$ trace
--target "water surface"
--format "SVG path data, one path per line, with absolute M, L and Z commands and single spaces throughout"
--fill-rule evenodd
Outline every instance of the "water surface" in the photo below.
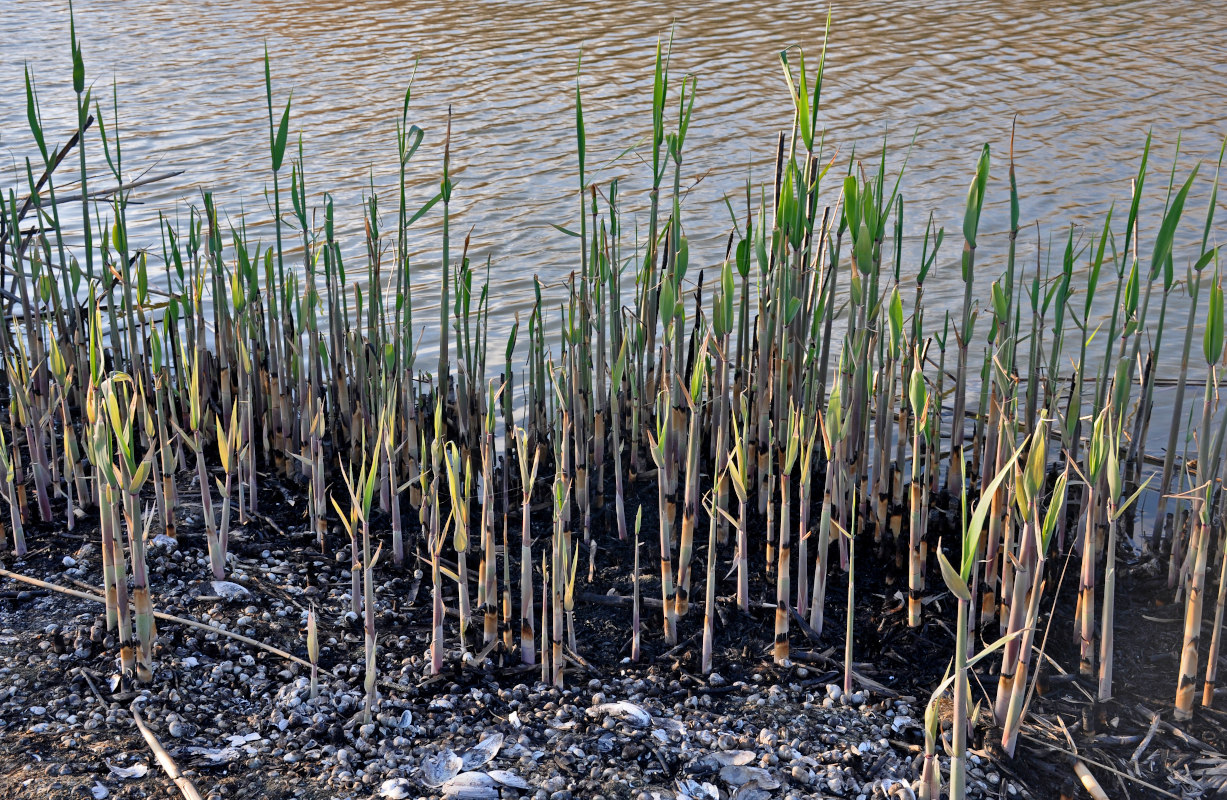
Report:
M 372 186 L 384 194 L 385 228 L 394 221 L 395 121 L 414 70 L 410 120 L 426 130 L 426 141 L 409 167 L 410 190 L 419 203 L 439 186 L 447 111 L 453 112 L 454 232 L 472 232 L 472 255 L 490 259 L 497 336 L 532 306 L 531 275 L 556 288 L 578 264 L 577 243 L 550 225 L 575 226 L 578 213 L 574 105 L 577 62 L 587 121 L 590 178 L 602 186 L 621 178 L 629 245 L 644 224 L 652 65 L 657 39 L 673 30 L 672 73 L 696 75 L 698 90 L 683 170 L 684 222 L 697 268 L 719 264 L 730 225 L 725 195 L 742 214 L 746 180 L 769 181 L 777 135 L 793 122 L 777 53 L 792 44 L 804 47 L 813 70 L 821 45 L 826 6 L 797 0 L 693 3 L 524 0 L 515 3 L 406 0 L 217 0 L 209 2 L 78 0 L 74 7 L 88 71 L 105 118 L 111 120 L 111 87 L 117 87 L 126 176 L 181 168 L 183 175 L 138 192 L 132 242 L 160 254 L 156 212 L 181 209 L 211 190 L 236 224 L 242 216 L 267 243 L 269 166 L 262 61 L 265 46 L 272 58 L 276 105 L 293 96 L 292 132 L 300 134 L 312 202 L 333 192 L 352 264 L 361 252 L 361 200 Z M 1002 272 L 1011 125 L 1024 227 L 1020 257 L 1029 265 L 1059 256 L 1069 224 L 1084 244 L 1114 200 L 1121 222 L 1147 130 L 1155 130 L 1154 156 L 1140 231 L 1145 262 L 1179 136 L 1181 173 L 1208 159 L 1191 212 L 1200 219 L 1222 138 L 1226 133 L 1227 19 L 1196 0 L 1080 1 L 977 3 L 930 0 L 922 2 L 836 2 L 821 120 L 838 173 L 855 153 L 872 169 L 883 140 L 890 142 L 892 171 L 910 154 L 903 182 L 906 231 L 915 238 L 929 212 L 952 233 L 926 295 L 938 309 L 962 302 L 957 262 L 965 189 L 982 143 L 990 143 L 995 157 L 979 267 L 984 284 Z M 60 140 L 73 124 L 66 1 L 5 0 L 0 22 L 0 186 L 11 186 L 34 151 L 26 127 L 21 64 L 28 64 L 38 86 L 50 139 Z M 438 213 L 418 223 L 413 244 L 420 320 L 427 320 L 439 272 Z M 1177 245 L 1178 273 L 1191 256 L 1201 219 L 1185 228 Z M 1105 313 L 1112 295 L 1104 291 L 1095 314 Z M 829 180 L 828 200 L 836 199 L 837 180 Z M 92 188 L 112 182 L 100 173 Z

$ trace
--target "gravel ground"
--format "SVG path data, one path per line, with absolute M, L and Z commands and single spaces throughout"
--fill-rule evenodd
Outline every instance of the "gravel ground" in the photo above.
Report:
M 336 676 L 320 675 L 317 697 L 311 698 L 307 668 L 213 632 L 160 621 L 154 684 L 131 689 L 118 680 L 114 640 L 96 603 L 4 582 L 7 598 L 0 605 L 0 788 L 9 797 L 146 797 L 178 795 L 133 726 L 131 708 L 139 711 L 204 797 L 369 798 L 695 798 L 754 800 L 773 798 L 911 798 L 922 760 L 922 700 L 840 690 L 838 673 L 799 665 L 782 671 L 755 659 L 734 675 L 697 677 L 670 665 L 569 665 L 566 690 L 538 683 L 539 669 L 510 669 L 450 651 L 445 675 L 429 677 L 426 649 L 430 589 L 409 573 L 390 579 L 377 590 L 381 691 L 378 717 L 363 724 L 362 630 L 349 610 L 348 558 L 329 560 L 298 551 L 253 550 L 232 558 L 228 585 L 207 580 L 206 559 L 195 549 L 158 536 L 149 559 L 158 610 L 246 635 L 303 657 L 306 609 L 315 606 L 320 619 L 321 664 Z M 5 566 L 62 585 L 97 586 L 96 547 L 87 543 L 59 562 L 35 554 L 25 563 Z M 971 796 L 1029 797 L 1027 792 L 971 755 Z

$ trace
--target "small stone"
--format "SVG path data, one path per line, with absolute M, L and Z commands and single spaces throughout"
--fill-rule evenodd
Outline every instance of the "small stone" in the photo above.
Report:
M 231 581 L 225 581 L 213 580 L 211 586 L 214 594 L 225 601 L 231 602 L 245 599 L 250 596 L 250 592 L 244 587 Z

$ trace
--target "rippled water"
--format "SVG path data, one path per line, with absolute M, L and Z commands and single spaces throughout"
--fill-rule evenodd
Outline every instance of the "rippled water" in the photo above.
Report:
M 454 113 L 455 232 L 473 231 L 473 253 L 490 257 L 497 335 L 531 305 L 531 275 L 557 285 L 578 264 L 575 242 L 549 225 L 575 225 L 578 209 L 573 107 L 580 51 L 591 178 L 603 184 L 618 175 L 630 213 L 644 205 L 649 168 L 632 148 L 649 132 L 652 61 L 657 38 L 674 26 L 673 72 L 697 75 L 698 92 L 684 166 L 685 218 L 694 266 L 719 264 L 730 223 L 723 196 L 744 197 L 745 180 L 769 181 L 777 133 L 792 122 L 777 52 L 802 44 L 814 65 L 821 43 L 825 5 L 791 0 L 764 2 L 425 2 L 417 0 L 222 0 L 188 3 L 147 0 L 79 0 L 74 4 L 88 72 L 109 120 L 110 82 L 117 84 L 127 174 L 182 168 L 183 175 L 139 192 L 134 243 L 158 252 L 156 213 L 213 191 L 233 219 L 243 210 L 257 234 L 271 240 L 263 189 L 270 180 L 261 58 L 268 45 L 278 106 L 293 91 L 293 132 L 301 132 L 310 195 L 333 192 L 351 253 L 360 253 L 360 200 L 370 185 L 388 191 L 396 173 L 395 119 L 416 63 L 410 118 L 428 134 L 409 171 L 415 197 L 425 199 L 438 187 L 447 108 Z M 1023 223 L 1041 222 L 1041 234 L 1026 231 L 1021 258 L 1034 265 L 1037 241 L 1060 248 L 1070 223 L 1096 232 L 1111 201 L 1124 208 L 1147 131 L 1155 128 L 1155 150 L 1141 233 L 1147 251 L 1178 136 L 1182 136 L 1180 171 L 1209 160 L 1191 210 L 1199 218 L 1227 123 L 1227 17 L 1196 1 L 970 3 L 930 0 L 926 2 L 836 3 L 821 118 L 840 170 L 854 151 L 872 159 L 888 135 L 895 169 L 915 137 L 903 183 L 908 233 L 918 234 L 929 211 L 953 233 L 926 297 L 939 306 L 959 302 L 958 237 L 966 186 L 981 144 L 991 143 L 995 162 L 983 230 L 1007 228 L 1005 168 L 1012 122 Z M 21 63 L 30 64 L 53 140 L 72 127 L 67 3 L 56 0 L 4 0 L 0 21 L 0 186 L 11 186 L 33 148 L 25 128 Z M 438 279 L 438 214 L 415 227 L 415 262 L 423 288 Z M 985 236 L 984 282 L 1001 272 L 1000 237 Z M 629 213 L 627 231 L 645 219 Z M 390 191 L 384 209 L 395 213 Z

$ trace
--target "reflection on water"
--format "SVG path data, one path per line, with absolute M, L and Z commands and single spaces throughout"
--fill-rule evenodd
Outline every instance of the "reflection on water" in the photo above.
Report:
M 266 45 L 271 56 L 278 104 L 293 90 L 293 131 L 301 132 L 309 194 L 334 193 L 350 253 L 360 253 L 360 201 L 366 189 L 389 190 L 396 177 L 395 127 L 404 92 L 414 74 L 410 118 L 428 134 L 409 171 L 415 199 L 424 200 L 438 187 L 447 108 L 454 111 L 455 231 L 473 231 L 473 254 L 492 260 L 497 335 L 532 304 L 531 275 L 557 285 L 578 264 L 575 242 L 549 225 L 574 225 L 578 210 L 573 105 L 577 63 L 581 53 L 590 178 L 602 184 L 621 178 L 630 241 L 650 170 L 633 148 L 650 130 L 651 69 L 657 36 L 674 28 L 672 72 L 697 75 L 698 97 L 684 165 L 684 221 L 697 267 L 719 263 L 731 222 L 723 197 L 744 198 L 746 179 L 769 181 L 776 135 L 792 123 L 777 53 L 799 43 L 815 65 L 826 15 L 824 5 L 796 0 L 691 3 L 530 0 L 515 3 L 402 0 L 220 0 L 208 3 L 80 0 L 75 5 L 87 66 L 107 118 L 111 81 L 117 84 L 127 171 L 184 169 L 182 176 L 140 192 L 133 239 L 159 253 L 156 213 L 213 191 L 234 222 L 241 214 L 267 239 L 269 167 L 261 58 Z M 931 0 L 920 2 L 837 2 L 821 116 L 830 152 L 844 170 L 852 153 L 872 157 L 888 136 L 896 169 L 914 138 L 904 182 L 906 230 L 915 234 L 930 211 L 953 233 L 959 229 L 965 188 L 982 142 L 992 143 L 995 160 L 984 230 L 1007 228 L 1005 168 L 1011 124 L 1017 119 L 1015 154 L 1024 222 L 1044 225 L 1023 237 L 1022 258 L 1033 265 L 1038 242 L 1046 265 L 1050 234 L 1059 259 L 1067 224 L 1079 225 L 1080 242 L 1097 230 L 1110 202 L 1125 206 L 1147 129 L 1154 127 L 1157 143 L 1141 232 L 1146 250 L 1179 134 L 1182 170 L 1216 157 L 1224 133 L 1223 87 L 1227 85 L 1227 19 L 1194 0 L 982 4 Z M 38 83 L 47 127 L 55 133 L 72 127 L 67 4 L 58 0 L 5 0 L 0 32 L 0 186 L 11 186 L 33 148 L 25 130 L 21 62 L 28 62 Z M 433 286 L 438 270 L 438 214 L 415 227 L 416 283 Z M 940 308 L 961 302 L 955 241 L 930 279 L 926 298 Z M 987 281 L 1001 270 L 1001 237 L 985 236 L 978 264 Z M 1194 212 L 1201 216 L 1211 170 L 1204 171 Z

